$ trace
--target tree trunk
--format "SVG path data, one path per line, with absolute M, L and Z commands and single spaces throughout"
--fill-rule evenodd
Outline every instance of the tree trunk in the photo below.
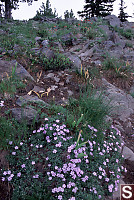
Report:
M 11 4 L 10 0 L 5 0 L 5 18 L 7 19 L 11 19 Z

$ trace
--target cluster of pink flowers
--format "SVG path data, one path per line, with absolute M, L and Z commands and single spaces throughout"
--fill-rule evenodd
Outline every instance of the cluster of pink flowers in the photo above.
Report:
M 4 105 L 4 101 L 0 101 L 0 107 L 3 107 Z

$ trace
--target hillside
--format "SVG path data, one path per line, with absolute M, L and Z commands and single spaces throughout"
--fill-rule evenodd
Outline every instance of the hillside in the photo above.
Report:
M 8 20 L 0 19 L 0 135 L 1 146 L 0 165 L 2 174 L 0 199 L 34 199 L 58 199 L 69 200 L 89 199 L 93 200 L 104 199 L 111 199 L 115 200 L 120 197 L 118 183 L 134 183 L 134 80 L 134 23 L 130 22 L 121 22 L 115 15 L 110 15 L 102 19 L 96 17 L 90 20 L 82 21 L 71 19 L 64 20 L 60 19 L 43 17 L 26 21 Z

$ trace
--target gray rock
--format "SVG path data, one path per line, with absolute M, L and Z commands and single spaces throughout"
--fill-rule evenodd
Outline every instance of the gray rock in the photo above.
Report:
M 2 80 L 2 78 L 6 78 L 7 77 L 6 73 L 10 76 L 12 72 L 12 68 L 15 68 L 16 62 L 17 64 L 16 70 L 15 72 L 16 76 L 17 76 L 21 79 L 28 78 L 32 80 L 33 81 L 35 81 L 33 77 L 29 74 L 25 68 L 15 60 L 9 61 L 0 60 L 0 80 Z
M 64 50 L 60 42 L 54 42 L 53 41 L 52 46 L 59 50 L 59 52 L 64 52 Z
M 103 44 L 103 48 L 109 50 L 113 48 L 114 46 L 115 48 L 115 44 L 111 41 L 104 41 Z
M 39 55 L 40 54 L 40 50 L 37 46 L 37 48 L 32 48 L 31 51 L 33 53 L 36 55 Z
M 43 45 L 43 47 L 47 48 L 49 44 L 48 40 L 43 40 L 41 44 Z
M 51 90 L 55 91 L 56 87 L 57 88 L 59 87 L 55 85 L 51 85 Z
M 73 34 L 71 33 L 67 33 L 69 34 L 65 34 L 65 35 L 61 37 L 61 41 L 67 46 L 73 46 L 73 39 L 74 41 Z
M 124 145 L 122 155 L 124 155 L 124 158 L 130 161 L 134 161 L 134 154 L 132 150 L 125 146 Z
M 104 20 L 108 21 L 109 25 L 115 27 L 115 26 L 120 27 L 121 23 L 120 19 L 116 16 L 114 15 L 109 15 L 105 17 L 104 16 Z
M 50 73 L 46 76 L 49 78 L 53 78 L 54 77 L 54 73 Z
M 69 52 L 68 52 L 64 54 L 68 59 L 69 57 L 69 59 L 72 63 L 75 68 L 80 72 L 81 70 L 81 61 L 78 56 L 74 55 Z
M 70 97 L 71 95 L 72 97 L 73 93 L 71 90 L 67 90 L 67 91 Z
M 37 43 L 39 39 L 40 41 L 42 38 L 41 37 L 37 37 L 36 36 L 35 40 Z
M 57 83 L 60 81 L 60 78 L 59 78 L 55 76 L 54 79 Z
M 123 58 L 126 62 L 127 60 L 130 61 L 134 61 L 134 51 L 132 51 L 128 52 L 128 53 L 123 55 Z
M 111 114 L 115 114 L 119 120 L 120 119 L 122 121 L 126 121 L 131 114 L 134 114 L 134 100 L 132 96 L 119 89 L 113 85 L 106 81 L 103 77 L 102 82 L 104 89 L 105 101 L 109 102 L 108 101 L 108 99 L 111 100 L 111 104 L 112 108 Z
M 21 96 L 17 99 L 16 104 L 20 106 L 23 106 L 23 104 L 27 104 L 28 102 L 39 103 L 43 104 L 45 106 L 49 106 L 49 104 L 48 104 L 42 100 L 40 99 L 36 96 L 30 95 L 32 96 L 26 95 L 22 96 Z
M 92 61 L 90 62 L 97 66 L 101 66 L 102 62 L 99 60 L 94 60 L 96 61 Z
M 42 47 L 41 50 L 41 55 L 47 57 L 49 59 L 50 59 L 54 58 L 55 54 L 54 51 L 48 48 L 44 47 Z
M 107 37 L 110 35 L 111 31 L 112 30 L 110 30 L 108 25 L 101 25 L 97 26 L 104 32 L 104 35 L 105 33 Z
M 38 93 L 38 92 L 43 91 L 41 92 L 45 92 L 45 89 L 43 88 L 38 87 L 40 86 L 34 86 L 34 88 L 32 90 Z
M 21 121 L 24 120 L 29 124 L 31 124 L 31 122 L 35 119 L 37 122 L 39 118 L 39 116 L 36 110 L 32 108 L 28 107 L 26 108 L 15 108 L 11 109 L 12 116 L 19 122 L 23 122 Z

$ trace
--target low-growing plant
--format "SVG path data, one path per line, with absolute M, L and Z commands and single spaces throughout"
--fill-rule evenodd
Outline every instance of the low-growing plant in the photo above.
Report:
M 133 48 L 133 44 L 132 43 L 126 42 L 125 46 L 131 48 Z
M 117 26 L 113 28 L 115 29 L 114 30 L 126 38 L 130 40 L 133 38 L 134 34 L 132 30 L 133 29 L 128 29 L 118 28 Z
M 32 133 L 31 136 L 24 140 L 20 141 L 8 141 L 8 144 L 10 153 L 8 157 L 10 167 L 7 169 L 2 169 L 1 173 L 2 177 L 2 181 L 10 185 L 13 189 L 11 195 L 11 200 L 22 199 L 33 199 L 64 200 L 89 199 L 93 200 L 104 199 L 104 196 L 111 195 L 113 191 L 117 191 L 119 181 L 122 171 L 126 170 L 122 165 L 121 167 L 122 159 L 119 150 L 121 146 L 119 138 L 120 132 L 112 126 L 108 131 L 100 132 L 96 129 L 88 124 L 88 132 L 77 132 L 75 136 L 70 136 L 70 132 L 65 123 L 64 116 L 59 112 L 59 118 L 45 118 L 43 125 Z M 84 134 L 88 134 L 89 138 L 88 140 L 84 140 Z
M 51 69 L 56 70 L 70 68 L 72 65 L 69 59 L 70 58 L 68 58 L 62 54 L 61 54 L 57 52 L 55 52 L 54 55 L 55 56 L 50 59 L 47 57 L 46 57 L 43 55 L 36 56 L 34 55 L 32 56 L 31 54 L 31 60 L 33 64 L 35 64 L 39 63 L 43 66 L 41 67 L 44 67 L 44 70 L 49 70 Z
M 16 62 L 15 68 L 12 68 L 12 71 L 11 75 L 8 75 L 8 73 L 6 73 L 7 77 L 3 79 L 0 83 L 0 91 L 2 94 L 7 93 L 11 94 L 12 96 L 16 91 L 17 89 L 21 88 L 25 88 L 25 84 L 21 81 L 20 80 L 15 74 L 16 69 L 17 65 L 17 64 Z
M 90 85 L 87 85 L 87 88 L 84 89 L 86 90 L 82 92 L 81 90 L 80 95 L 81 96 L 77 99 L 70 98 L 69 103 L 69 104 L 67 107 L 68 112 L 67 121 L 68 123 L 68 119 L 70 122 L 70 118 L 73 118 L 73 121 L 78 121 L 78 120 L 81 116 L 81 114 L 83 114 L 82 123 L 84 125 L 81 125 L 83 128 L 89 123 L 98 128 L 103 127 L 106 125 L 105 122 L 105 118 L 110 112 L 110 106 L 107 105 L 103 100 L 103 96 L 100 92 L 100 94 L 97 94 L 94 90 L 94 93 Z M 71 123 L 70 126 L 71 128 Z

